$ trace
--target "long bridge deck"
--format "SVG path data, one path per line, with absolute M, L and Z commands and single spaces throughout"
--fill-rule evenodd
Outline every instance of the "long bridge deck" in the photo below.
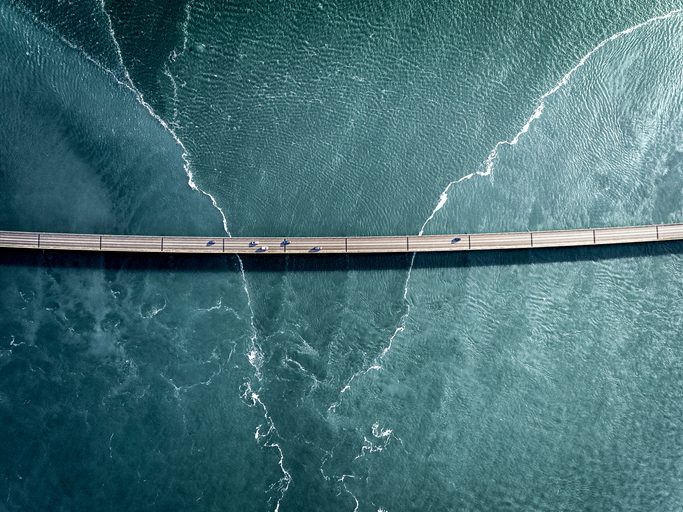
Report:
M 598 245 L 683 240 L 683 224 L 661 224 L 637 226 L 541 231 L 411 236 L 314 237 L 267 237 L 257 238 L 235 237 L 214 237 L 142 236 L 0 231 L 0 248 L 116 252 L 189 253 L 252 254 L 325 254 L 398 253 L 521 249 Z

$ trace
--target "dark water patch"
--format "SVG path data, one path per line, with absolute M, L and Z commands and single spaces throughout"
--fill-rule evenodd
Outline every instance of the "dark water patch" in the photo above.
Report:
M 419 253 L 416 257 L 413 268 L 419 269 L 519 265 L 540 263 L 597 261 L 627 258 L 647 258 L 683 252 L 683 242 L 679 241 L 608 245 L 586 247 L 506 250 L 502 251 L 488 251 Z M 333 272 L 397 270 L 408 270 L 413 253 L 396 255 L 387 254 L 367 255 L 279 255 L 257 256 L 241 255 L 246 267 L 250 273 L 287 271 L 326 272 Z M 200 257 L 209 259 L 215 256 L 206 255 Z M 177 258 L 187 257 L 179 254 Z
M 152 1 L 139 3 L 122 0 L 105 0 L 105 8 L 112 21 L 113 34 L 120 48 L 122 60 L 134 83 L 155 111 L 165 119 L 171 120 L 175 101 L 172 91 L 174 86 L 165 71 L 175 57 L 175 52 L 182 52 L 183 40 L 186 36 L 184 24 L 188 14 L 187 5 L 192 0 Z
M 82 1 L 24 0 L 10 0 L 9 5 L 29 13 L 42 23 L 56 31 L 57 34 L 68 40 L 99 62 L 106 68 L 116 73 L 122 78 L 123 74 L 115 47 L 109 36 L 107 20 L 98 0 Z
M 0 253 L 0 261 L 3 266 L 39 266 L 48 265 L 55 268 L 64 268 L 99 269 L 114 270 L 125 268 L 131 271 L 141 271 L 160 272 L 175 271 L 201 274 L 205 272 L 227 272 L 226 277 L 239 273 L 236 257 L 231 255 L 210 255 L 160 254 L 152 253 L 143 255 L 122 253 L 98 253 L 67 251 L 49 251 L 7 250 L 3 249 Z
M 263 420 L 259 410 L 246 407 L 238 389 L 253 373 L 245 357 L 250 311 L 245 307 L 241 279 L 235 258 L 202 259 L 165 257 L 142 260 L 121 255 L 23 253 L 3 251 L 0 257 L 0 375 L 0 418 L 6 435 L 0 443 L 0 485 L 7 510 L 90 509 L 191 508 L 202 502 L 237 503 L 242 507 L 261 501 L 269 483 L 280 478 L 274 455 L 254 442 L 254 429 Z M 239 499 L 230 490 L 240 489 Z
M 606 245 L 591 247 L 529 249 L 440 253 L 421 253 L 416 256 L 413 268 L 420 269 L 525 265 L 549 263 L 615 260 L 626 258 L 644 258 L 683 254 L 683 241 L 628 244 Z M 59 268 L 120 268 L 124 266 L 131 270 L 160 271 L 174 270 L 199 273 L 230 269 L 231 274 L 238 271 L 236 256 L 232 255 L 143 253 L 139 254 L 108 252 L 98 253 L 71 251 L 40 251 L 24 249 L 3 249 L 0 253 L 0 263 L 5 266 L 42 265 L 46 263 Z M 412 253 L 396 255 L 387 254 L 367 255 L 296 255 L 240 256 L 249 273 L 272 273 L 301 272 L 338 273 L 393 270 L 407 270 L 412 257 Z
M 139 233 L 162 233 L 170 229 L 178 233 L 222 233 L 220 216 L 206 198 L 188 187 L 180 148 L 171 137 L 136 100 L 130 91 L 114 82 L 111 77 L 74 50 L 32 24 L 30 19 L 5 6 L 1 22 L 6 28 L 0 37 L 1 52 L 0 81 L 6 100 L 0 103 L 0 112 L 4 121 L 0 126 L 0 135 L 5 142 L 0 149 L 0 225 L 6 229 L 70 232 Z

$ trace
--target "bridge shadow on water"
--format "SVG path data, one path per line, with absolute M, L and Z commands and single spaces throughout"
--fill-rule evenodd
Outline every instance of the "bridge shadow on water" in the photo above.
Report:
M 14 268 L 45 268 L 120 270 L 150 272 L 178 271 L 195 272 L 239 272 L 239 267 L 236 256 L 230 255 L 200 254 L 110 253 L 66 251 L 42 251 L 18 249 L 0 249 L 0 272 L 5 272 Z M 419 269 L 551 264 L 565 262 L 582 262 L 619 259 L 656 257 L 674 254 L 683 254 L 683 241 L 563 248 L 435 253 L 419 253 L 415 259 L 414 268 Z M 311 272 L 405 270 L 409 267 L 412 254 L 305 255 L 243 255 L 242 259 L 247 272 L 268 272 L 301 271 Z

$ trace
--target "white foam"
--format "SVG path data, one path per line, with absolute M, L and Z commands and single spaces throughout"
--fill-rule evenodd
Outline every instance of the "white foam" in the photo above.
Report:
M 383 429 L 381 428 L 379 423 L 377 422 L 373 424 L 372 428 L 372 432 L 373 436 L 379 439 L 383 439 L 388 438 L 390 437 L 393 431 L 392 429 Z
M 171 378 L 166 376 L 163 372 L 159 375 L 173 387 L 174 391 L 174 396 L 177 398 L 181 398 L 181 392 L 185 393 L 186 392 L 198 386 L 208 386 L 212 384 L 214 378 L 220 375 L 223 369 L 223 365 L 217 362 L 218 369 L 211 374 L 208 379 L 191 384 L 184 385 L 178 386 Z
M 247 354 L 247 357 L 250 364 L 255 369 L 257 377 L 260 379 L 260 368 L 262 360 L 262 356 L 261 352 L 254 347 L 252 347 Z
M 511 139 L 497 142 L 483 163 L 484 171 L 476 171 L 448 183 L 446 187 L 442 192 L 438 203 L 421 229 L 420 236 L 424 229 L 438 211 L 444 206 L 448 199 L 448 192 L 453 185 L 469 179 L 476 175 L 483 176 L 491 176 L 501 147 L 517 145 L 522 136 L 528 132 L 533 122 L 541 117 L 545 108 L 545 100 L 555 94 L 569 82 L 571 78 L 592 56 L 606 45 L 618 39 L 653 23 L 666 20 L 683 13 L 683 9 L 675 9 L 665 14 L 653 17 L 610 36 L 601 41 L 586 54 L 566 73 L 560 79 L 553 87 L 541 96 L 534 110 L 522 127 Z
M 608 43 L 654 22 L 668 19 L 683 12 L 683 9 L 676 9 L 666 14 L 654 17 L 606 38 L 580 59 L 577 64 L 564 75 L 557 84 L 542 96 L 534 111 L 519 131 L 511 139 L 498 142 L 490 152 L 483 164 L 484 170 L 470 173 L 448 183 L 440 195 L 437 203 L 429 216 L 423 224 L 418 234 L 422 236 L 426 227 L 446 204 L 449 198 L 448 193 L 452 186 L 477 176 L 491 176 L 501 147 L 516 145 L 524 134 L 528 132 L 533 122 L 542 116 L 546 100 L 567 84 L 573 74 L 586 63 L 589 58 Z M 213 195 L 199 188 L 194 180 L 189 154 L 185 146 L 167 122 L 157 115 L 134 84 L 123 61 L 121 50 L 115 35 L 111 18 L 107 12 L 104 0 L 99 0 L 106 19 L 119 62 L 122 68 L 123 80 L 89 55 L 81 48 L 59 35 L 60 39 L 67 45 L 83 54 L 88 60 L 113 77 L 118 84 L 130 90 L 139 102 L 148 112 L 171 136 L 182 151 L 181 155 L 190 188 L 203 194 L 209 198 L 213 206 L 221 215 L 224 232 L 231 237 L 226 216 Z M 341 389 L 339 401 L 329 407 L 328 411 L 333 411 L 341 402 L 341 396 L 349 390 L 354 379 L 371 371 L 381 369 L 381 361 L 390 351 L 397 335 L 405 330 L 410 311 L 410 304 L 407 299 L 410 281 L 415 259 L 415 253 L 413 253 L 403 291 L 403 298 L 406 308 L 388 342 L 372 364 L 368 368 L 353 375 Z M 250 338 L 250 346 L 247 358 L 254 368 L 257 379 L 261 380 L 260 368 L 262 361 L 262 353 L 258 344 L 257 333 L 254 322 L 254 313 L 242 260 L 237 256 L 248 306 L 251 316 L 250 321 L 252 334 Z M 283 451 L 278 442 L 264 442 L 263 446 L 275 448 L 279 454 L 279 465 L 283 475 L 278 484 L 279 496 L 274 510 L 279 511 L 280 504 L 292 480 L 290 473 L 285 468 Z M 249 392 L 249 399 L 253 406 L 261 406 L 268 427 L 267 435 L 257 436 L 257 441 L 278 434 L 267 408 L 257 393 L 251 391 L 251 384 L 246 382 Z M 186 5 L 186 18 L 183 24 L 183 47 L 180 53 L 172 52 L 173 60 L 184 53 L 188 44 L 188 34 L 187 29 L 192 1 Z M 345 477 L 353 478 L 353 475 L 342 475 L 340 480 L 348 493 L 354 498 L 355 504 L 354 512 L 358 510 L 359 504 L 357 498 L 346 488 Z M 178 114 L 174 111 L 174 123 Z M 175 82 L 169 70 L 170 78 Z M 37 21 L 44 27 L 44 23 Z
M 118 61 L 125 79 L 130 87 L 131 88 L 137 90 L 124 63 L 120 46 L 115 36 L 112 20 L 108 12 L 107 12 L 104 0 L 99 1 L 101 10 L 103 13 L 108 26 L 108 30 L 113 44 L 115 48 L 115 52 L 117 56 Z
M 184 170 L 187 176 L 190 188 L 203 194 L 209 198 L 214 208 L 220 213 L 224 230 L 228 237 L 232 237 L 224 211 L 218 205 L 214 196 L 198 187 L 195 183 L 187 149 L 175 132 L 152 108 L 145 100 L 142 94 L 135 86 L 124 64 L 121 52 L 113 30 L 111 19 L 106 11 L 104 0 L 100 0 L 102 9 L 108 21 L 110 34 L 118 53 L 119 60 L 123 68 L 126 81 L 119 80 L 113 72 L 107 70 L 116 80 L 119 84 L 129 89 L 134 95 L 138 101 L 159 124 L 167 131 L 182 150 L 181 157 L 184 163 Z M 243 263 L 242 259 L 237 256 L 244 290 L 250 315 L 250 324 L 251 334 L 247 357 L 250 364 L 254 369 L 256 378 L 260 381 L 262 376 L 260 370 L 264 358 L 258 342 L 257 332 L 254 319 L 254 313 Z M 280 503 L 288 489 L 291 481 L 291 476 L 285 468 L 283 451 L 277 442 L 265 442 L 263 446 L 276 449 L 279 454 L 279 465 L 283 475 L 278 484 L 279 494 L 275 510 L 279 510 Z M 262 409 L 269 427 L 268 434 L 277 434 L 277 430 L 267 408 L 257 393 L 251 393 L 250 398 L 252 405 L 259 405 Z M 186 18 L 183 25 L 184 37 L 182 54 L 187 46 L 187 26 L 190 14 L 190 2 L 186 7 Z M 248 389 L 251 390 L 251 383 L 247 383 Z M 107 69 L 98 64 L 100 68 Z
M 163 305 L 157 306 L 152 306 L 149 311 L 143 313 L 141 305 L 140 312 L 141 317 L 146 319 L 150 319 L 156 316 L 161 312 L 165 310 L 167 306 L 167 301 L 165 297 L 164 298 Z
M 208 312 L 221 309 L 222 305 L 222 299 L 220 296 L 216 303 L 212 306 L 208 308 L 198 308 L 198 310 Z
M 308 370 L 296 360 L 289 357 L 285 355 L 284 362 L 292 365 L 297 368 L 300 373 L 306 377 L 308 377 L 312 382 L 309 392 L 317 388 L 321 383 L 318 379 L 316 375 L 312 372 Z
M 172 123 L 175 128 L 179 127 L 177 123 L 178 113 L 178 87 L 177 82 L 170 70 L 169 66 L 169 62 L 173 63 L 184 54 L 187 48 L 188 40 L 189 36 L 188 29 L 193 1 L 189 0 L 185 7 L 185 17 L 181 26 L 181 31 L 183 35 L 183 40 L 182 49 L 178 53 L 175 48 L 174 48 L 169 55 L 168 60 L 164 65 L 164 73 L 170 80 L 173 91 L 173 106 L 174 104 Z
M 357 512 L 359 508 L 359 502 L 357 498 L 348 488 L 346 484 L 346 478 L 356 479 L 355 478 L 355 476 L 350 474 L 343 474 L 337 481 L 342 483 L 342 485 L 346 493 L 350 495 L 353 499 L 355 503 L 355 506 L 353 512 Z
M 164 75 L 168 77 L 172 87 L 173 93 L 173 114 L 171 123 L 175 129 L 179 128 L 178 127 L 177 121 L 178 115 L 178 89 L 177 82 L 175 78 L 171 73 L 167 63 L 164 66 L 163 71 Z
M 343 395 L 350 390 L 352 384 L 355 379 L 364 375 L 372 371 L 378 371 L 382 369 L 381 363 L 385 356 L 389 353 L 398 334 L 405 330 L 406 324 L 411 308 L 410 304 L 407 299 L 409 288 L 409 284 L 416 255 L 416 253 L 413 253 L 403 289 L 403 298 L 405 310 L 400 319 L 399 323 L 390 337 L 387 344 L 373 361 L 373 363 L 366 368 L 354 373 L 347 381 L 340 391 L 338 400 L 328 407 L 328 412 L 334 412 L 341 403 Z
M 16 338 L 15 335 L 11 334 L 10 335 L 10 341 L 9 345 L 12 347 L 17 347 L 27 344 L 24 342 L 16 342 Z
M 183 35 L 183 43 L 181 51 L 176 56 L 176 58 L 183 55 L 187 49 L 189 36 L 188 28 L 191 14 L 191 10 L 194 0 L 189 0 L 186 5 L 185 10 L 185 17 L 183 23 L 181 27 Z
M 110 459 L 114 459 L 113 458 L 112 441 L 115 434 L 116 433 L 112 433 L 110 436 L 109 441 L 109 446 L 108 444 L 109 449 L 109 453 Z
M 265 404 L 261 400 L 259 394 L 253 390 L 249 381 L 244 382 L 244 389 L 242 397 L 250 407 L 259 406 L 263 413 L 263 417 L 268 428 L 264 434 L 261 431 L 262 424 L 258 426 L 255 432 L 255 440 L 264 447 L 276 449 L 279 455 L 278 464 L 282 473 L 282 477 L 275 483 L 270 486 L 269 490 L 277 490 L 279 495 L 274 510 L 278 511 L 281 503 L 292 481 L 291 475 L 285 467 L 283 452 L 279 443 L 270 439 L 273 437 L 279 437 L 277 430 Z
M 527 133 L 534 121 L 541 117 L 545 108 L 545 100 L 557 92 L 568 83 L 573 74 L 587 62 L 589 58 L 607 44 L 652 23 L 665 20 L 682 13 L 683 9 L 677 9 L 649 19 L 615 34 L 601 41 L 585 55 L 549 90 L 541 96 L 533 112 L 519 130 L 511 139 L 497 142 L 482 164 L 483 170 L 475 171 L 449 182 L 440 194 L 437 203 L 419 230 L 418 236 L 423 236 L 426 228 L 436 215 L 446 204 L 449 198 L 448 193 L 453 186 L 476 176 L 484 177 L 493 175 L 494 166 L 499 153 L 499 149 L 503 146 L 513 146 L 517 144 L 523 135 Z M 409 267 L 403 291 L 403 298 L 405 309 L 395 330 L 389 338 L 388 343 L 382 350 L 369 367 L 354 373 L 341 389 L 338 400 L 328 407 L 328 412 L 334 412 L 341 403 L 343 395 L 351 389 L 351 385 L 354 380 L 374 369 L 381 368 L 381 361 L 391 350 L 394 341 L 398 334 L 404 331 L 411 309 L 408 299 L 409 286 L 415 259 L 416 253 L 413 253 Z
M 320 472 L 323 477 L 326 481 L 330 481 L 330 477 L 326 474 L 324 470 L 324 466 L 329 459 L 333 456 L 333 450 L 331 451 L 325 451 L 325 455 L 321 461 L 321 465 L 319 469 Z
M 365 457 L 366 453 L 373 453 L 382 452 L 388 445 L 392 438 L 395 438 L 402 443 L 400 439 L 393 434 L 393 430 L 388 428 L 383 429 L 377 421 L 372 426 L 371 431 L 374 438 L 380 441 L 379 443 L 369 440 L 365 435 L 360 453 L 353 459 L 356 460 Z
M 105 8 L 104 0 L 100 0 L 100 4 L 106 18 L 108 25 L 109 32 L 116 50 L 118 59 L 122 68 L 125 80 L 121 80 L 110 70 L 108 70 L 88 56 L 89 60 L 98 64 L 100 68 L 104 69 L 112 75 L 120 85 L 124 86 L 132 92 L 138 101 L 159 124 L 171 135 L 173 139 L 182 151 L 181 157 L 184 164 L 184 170 L 188 179 L 188 185 L 193 189 L 203 194 L 209 198 L 214 208 L 218 210 L 221 216 L 224 230 L 231 237 L 228 227 L 227 219 L 224 212 L 218 205 L 214 196 L 198 187 L 195 183 L 187 149 L 175 132 L 152 108 L 146 101 L 141 93 L 134 84 L 124 63 L 120 47 L 116 39 L 111 19 Z M 78 49 L 85 54 L 83 50 L 71 44 L 69 45 Z

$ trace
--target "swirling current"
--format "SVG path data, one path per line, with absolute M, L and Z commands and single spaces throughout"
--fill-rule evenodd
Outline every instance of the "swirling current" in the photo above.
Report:
M 355 511 L 450 510 L 678 510 L 683 499 L 683 243 L 439 255 L 237 257 L 0 252 L 0 510 L 275 510 Z M 683 221 L 683 4 L 675 1 L 371 1 L 59 0 L 4 0 L 0 13 L 0 229 L 68 232 L 253 236 L 416 234 L 577 228 Z

